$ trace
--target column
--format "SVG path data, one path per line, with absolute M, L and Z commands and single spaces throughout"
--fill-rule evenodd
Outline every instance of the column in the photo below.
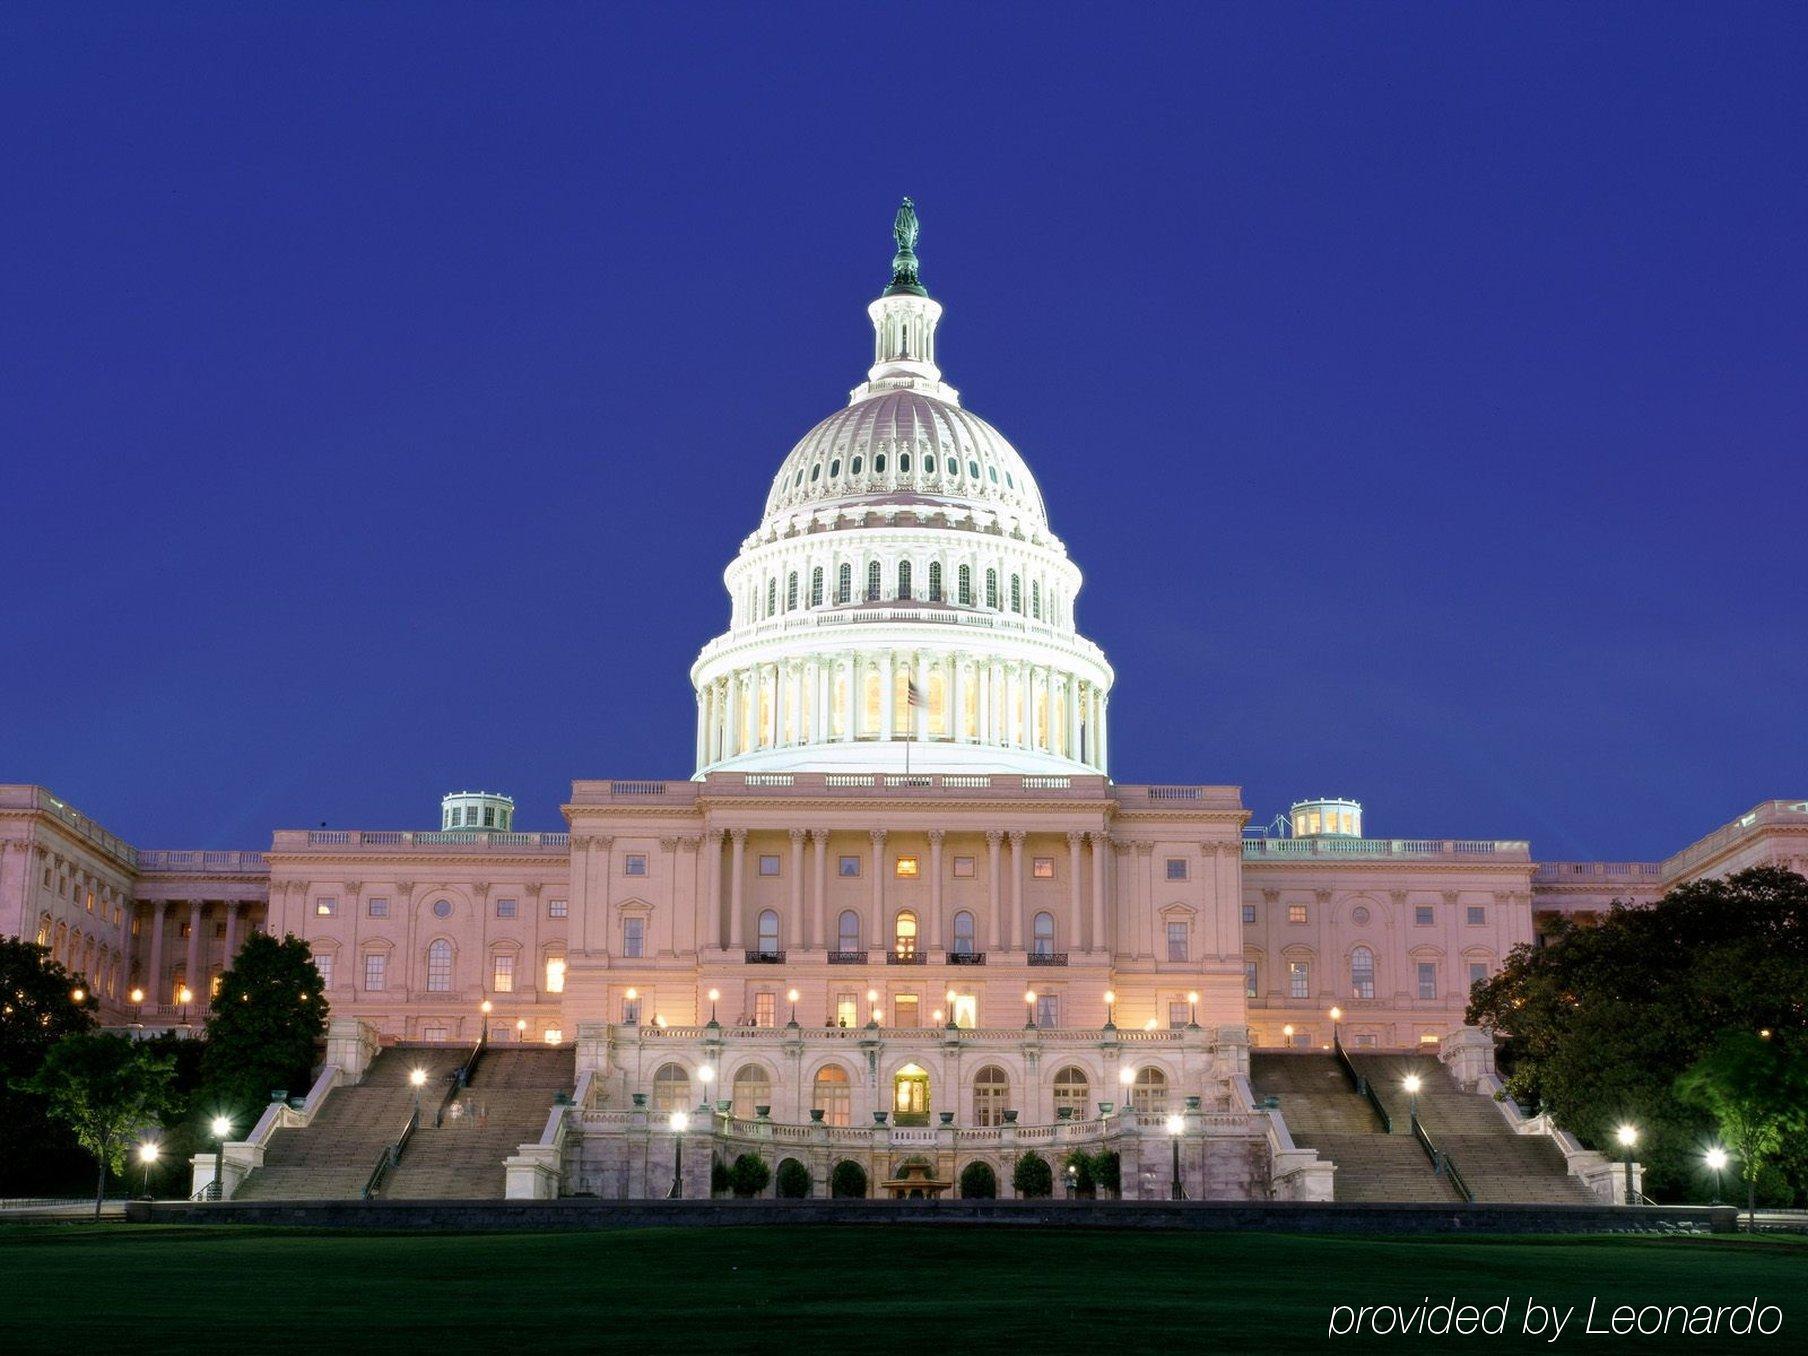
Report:
M 947 663 L 947 677 L 945 688 L 948 718 L 948 738 L 955 743 L 966 743 L 962 685 L 961 681 L 962 657 L 956 654 L 949 656 Z
M 1055 734 L 1058 719 L 1055 692 L 1053 668 L 1044 666 L 1041 678 L 1043 705 L 1043 749 L 1052 753 L 1059 746 Z
M 225 905 L 225 931 L 224 935 L 225 965 L 230 968 L 237 950 L 237 930 L 239 907 L 236 902 L 228 901 Z
M 739 752 L 740 708 L 739 674 L 730 674 L 726 680 L 725 709 L 725 732 L 723 758 L 731 757 Z
M 1000 849 L 1001 832 L 997 830 L 986 830 L 988 850 L 990 934 L 989 949 L 995 953 L 1003 949 L 1003 906 L 1001 898 Z
M 204 1008 L 208 1000 L 207 986 L 203 983 L 200 971 L 202 951 L 201 943 L 205 906 L 204 900 L 190 901 L 190 924 L 186 955 L 185 983 L 193 993 L 197 1004 Z
M 1092 860 L 1092 948 L 1096 951 L 1108 950 L 1106 935 L 1105 912 L 1106 886 L 1106 855 L 1108 840 L 1104 834 L 1095 832 L 1089 834 Z
M 819 745 L 825 742 L 825 714 L 826 704 L 823 679 L 824 667 L 818 657 L 811 657 L 805 664 L 805 681 L 810 695 L 808 705 L 809 714 L 807 743 Z
M 880 737 L 889 742 L 894 736 L 895 690 L 895 655 L 888 651 L 883 657 L 883 666 L 881 686 L 881 706 Z
M 1103 774 L 1108 768 L 1109 744 L 1107 725 L 1107 698 L 1101 691 L 1096 698 L 1098 715 L 1099 747 L 1098 769 Z
M 696 695 L 697 718 L 694 745 L 694 766 L 701 768 L 706 764 L 707 758 L 705 745 L 708 715 L 707 689 L 700 689 Z
M 784 744 L 785 711 L 787 706 L 786 695 L 789 677 L 786 662 L 780 661 L 772 665 L 773 679 L 773 696 L 770 741 L 767 747 L 778 748 Z
M 721 852 L 724 833 L 719 829 L 711 829 L 704 836 L 704 849 L 700 857 L 707 875 L 705 883 L 705 896 L 708 913 L 708 928 L 699 930 L 700 945 L 703 937 L 708 937 L 714 945 L 722 946 L 721 877 Z
M 743 828 L 735 828 L 729 832 L 732 840 L 730 887 L 729 945 L 732 950 L 743 949 L 743 910 L 745 849 L 747 830 Z
M 790 874 L 790 916 L 786 921 L 783 935 L 787 940 L 780 944 L 800 947 L 805 944 L 808 935 L 804 910 L 803 858 L 805 831 L 799 828 L 789 829 L 791 849 Z
M 1066 949 L 1078 952 L 1083 949 L 1082 942 L 1084 930 L 1083 899 L 1081 880 L 1081 862 L 1084 833 L 1070 830 L 1067 835 L 1069 850 L 1070 916 L 1070 934 Z
M 809 946 L 815 948 L 823 946 L 823 926 L 826 909 L 826 849 L 828 841 L 828 831 L 823 829 L 811 830 L 811 836 L 814 855 L 814 885 L 810 911 Z
M 163 949 L 168 905 L 168 901 L 158 900 L 152 906 L 150 948 L 147 974 L 143 985 L 149 1001 L 154 1007 L 170 1001 L 169 992 L 165 987 L 163 975 Z
M 948 944 L 944 934 L 943 905 L 943 845 L 946 831 L 934 828 L 928 834 L 930 845 L 930 926 L 929 937 L 923 945 L 925 949 L 946 949 Z
M 1013 830 L 1009 833 L 1011 848 L 1011 897 L 1012 929 L 1020 939 L 1020 945 L 1026 953 L 1030 948 L 1030 924 L 1025 915 L 1023 903 L 1023 846 L 1026 835 L 1023 830 Z
M 884 927 L 883 912 L 883 869 L 884 847 L 887 831 L 883 829 L 869 830 L 871 842 L 871 873 L 872 877 L 870 940 L 868 946 L 877 946 L 881 949 L 889 949 Z
M 1070 759 L 1077 759 L 1079 750 L 1078 734 L 1079 726 L 1078 699 L 1078 680 L 1070 673 L 1064 681 L 1065 731 L 1064 754 Z
M 859 668 L 855 655 L 848 655 L 841 659 L 840 666 L 844 681 L 846 704 L 842 712 L 842 723 L 840 742 L 849 743 L 855 741 L 857 718 L 860 702 L 858 678 Z

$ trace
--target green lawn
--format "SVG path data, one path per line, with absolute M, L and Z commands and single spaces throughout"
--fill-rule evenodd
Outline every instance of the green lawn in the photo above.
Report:
M 1680 1339 L 1690 1352 L 1799 1346 L 1808 1327 L 1808 1244 L 1730 1239 L 1379 1240 L 1251 1234 L 1109 1233 L 1009 1227 L 785 1227 L 437 1235 L 75 1224 L 0 1227 L 0 1351 L 246 1352 L 304 1341 L 308 1352 L 521 1351 L 528 1342 L 576 1341 L 577 1348 L 736 1351 L 1048 1350 L 1077 1344 L 1179 1353 L 1315 1350 L 1443 1350 L 1465 1341 L 1484 1351 L 1553 1349 L 1515 1334 L 1527 1295 L 1562 1304 L 1733 1303 L 1755 1296 L 1781 1305 L 1786 1320 L 1779 1338 Z M 1512 1298 L 1507 1338 L 1325 1339 L 1332 1304 L 1406 1303 L 1453 1295 L 1482 1305 Z M 1666 1341 L 1582 1336 L 1583 1310 L 1558 1347 L 1609 1352 Z

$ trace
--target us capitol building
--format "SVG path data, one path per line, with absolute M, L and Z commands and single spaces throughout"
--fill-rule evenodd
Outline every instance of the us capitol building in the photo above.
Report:
M 240 940 L 256 928 L 306 938 L 325 979 L 334 1019 L 326 1072 L 304 1104 L 273 1107 L 229 1155 L 226 1189 L 255 1184 L 267 1149 L 356 1087 L 397 1042 L 456 1060 L 476 1041 L 556 1052 L 558 1095 L 524 1091 L 533 1131 L 504 1150 L 509 1194 L 666 1195 L 684 1142 L 684 1192 L 703 1194 L 711 1153 L 803 1157 L 821 1193 L 832 1161 L 858 1161 L 877 1190 L 907 1168 L 944 1185 L 974 1157 L 1008 1171 L 1024 1147 L 1111 1146 L 1122 1154 L 1125 1194 L 1168 1194 L 1170 1132 L 1188 1195 L 1328 1197 L 1333 1164 L 1293 1140 L 1250 1082 L 1251 1050 L 1326 1050 L 1336 1033 L 1348 1051 L 1422 1052 L 1427 1065 L 1488 1062 L 1462 1024 L 1468 989 L 1550 919 L 1653 898 L 1680 881 L 1767 861 L 1804 869 L 1808 802 L 1768 801 L 1662 863 L 1539 862 L 1525 841 L 1368 836 L 1357 801 L 1305 799 L 1269 832 L 1254 834 L 1237 786 L 1124 784 L 1110 778 L 1112 666 L 1080 629 L 1081 580 L 1022 455 L 945 382 L 936 347 L 943 309 L 918 280 L 915 210 L 904 201 L 890 285 L 870 306 L 873 363 L 846 403 L 807 432 L 778 466 L 759 521 L 726 571 L 729 624 L 695 659 L 695 774 L 683 780 L 577 780 L 563 809 L 569 833 L 516 833 L 512 799 L 483 791 L 447 795 L 434 830 L 278 829 L 265 851 L 137 850 L 41 787 L 0 785 L 0 931 L 37 939 L 94 989 L 106 1024 L 143 1030 L 195 1026 Z

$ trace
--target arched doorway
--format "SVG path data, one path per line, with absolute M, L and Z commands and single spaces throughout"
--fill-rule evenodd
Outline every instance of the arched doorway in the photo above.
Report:
M 930 1122 L 930 1089 L 928 1072 L 916 1064 L 911 1062 L 899 1069 L 893 1078 L 893 1123 L 900 1126 L 927 1126 Z

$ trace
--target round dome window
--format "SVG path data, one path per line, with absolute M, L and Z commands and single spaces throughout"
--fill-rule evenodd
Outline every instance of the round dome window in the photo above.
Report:
M 435 917 L 443 919 L 449 917 L 452 912 L 452 906 L 449 900 L 439 899 L 432 906 L 432 911 Z

